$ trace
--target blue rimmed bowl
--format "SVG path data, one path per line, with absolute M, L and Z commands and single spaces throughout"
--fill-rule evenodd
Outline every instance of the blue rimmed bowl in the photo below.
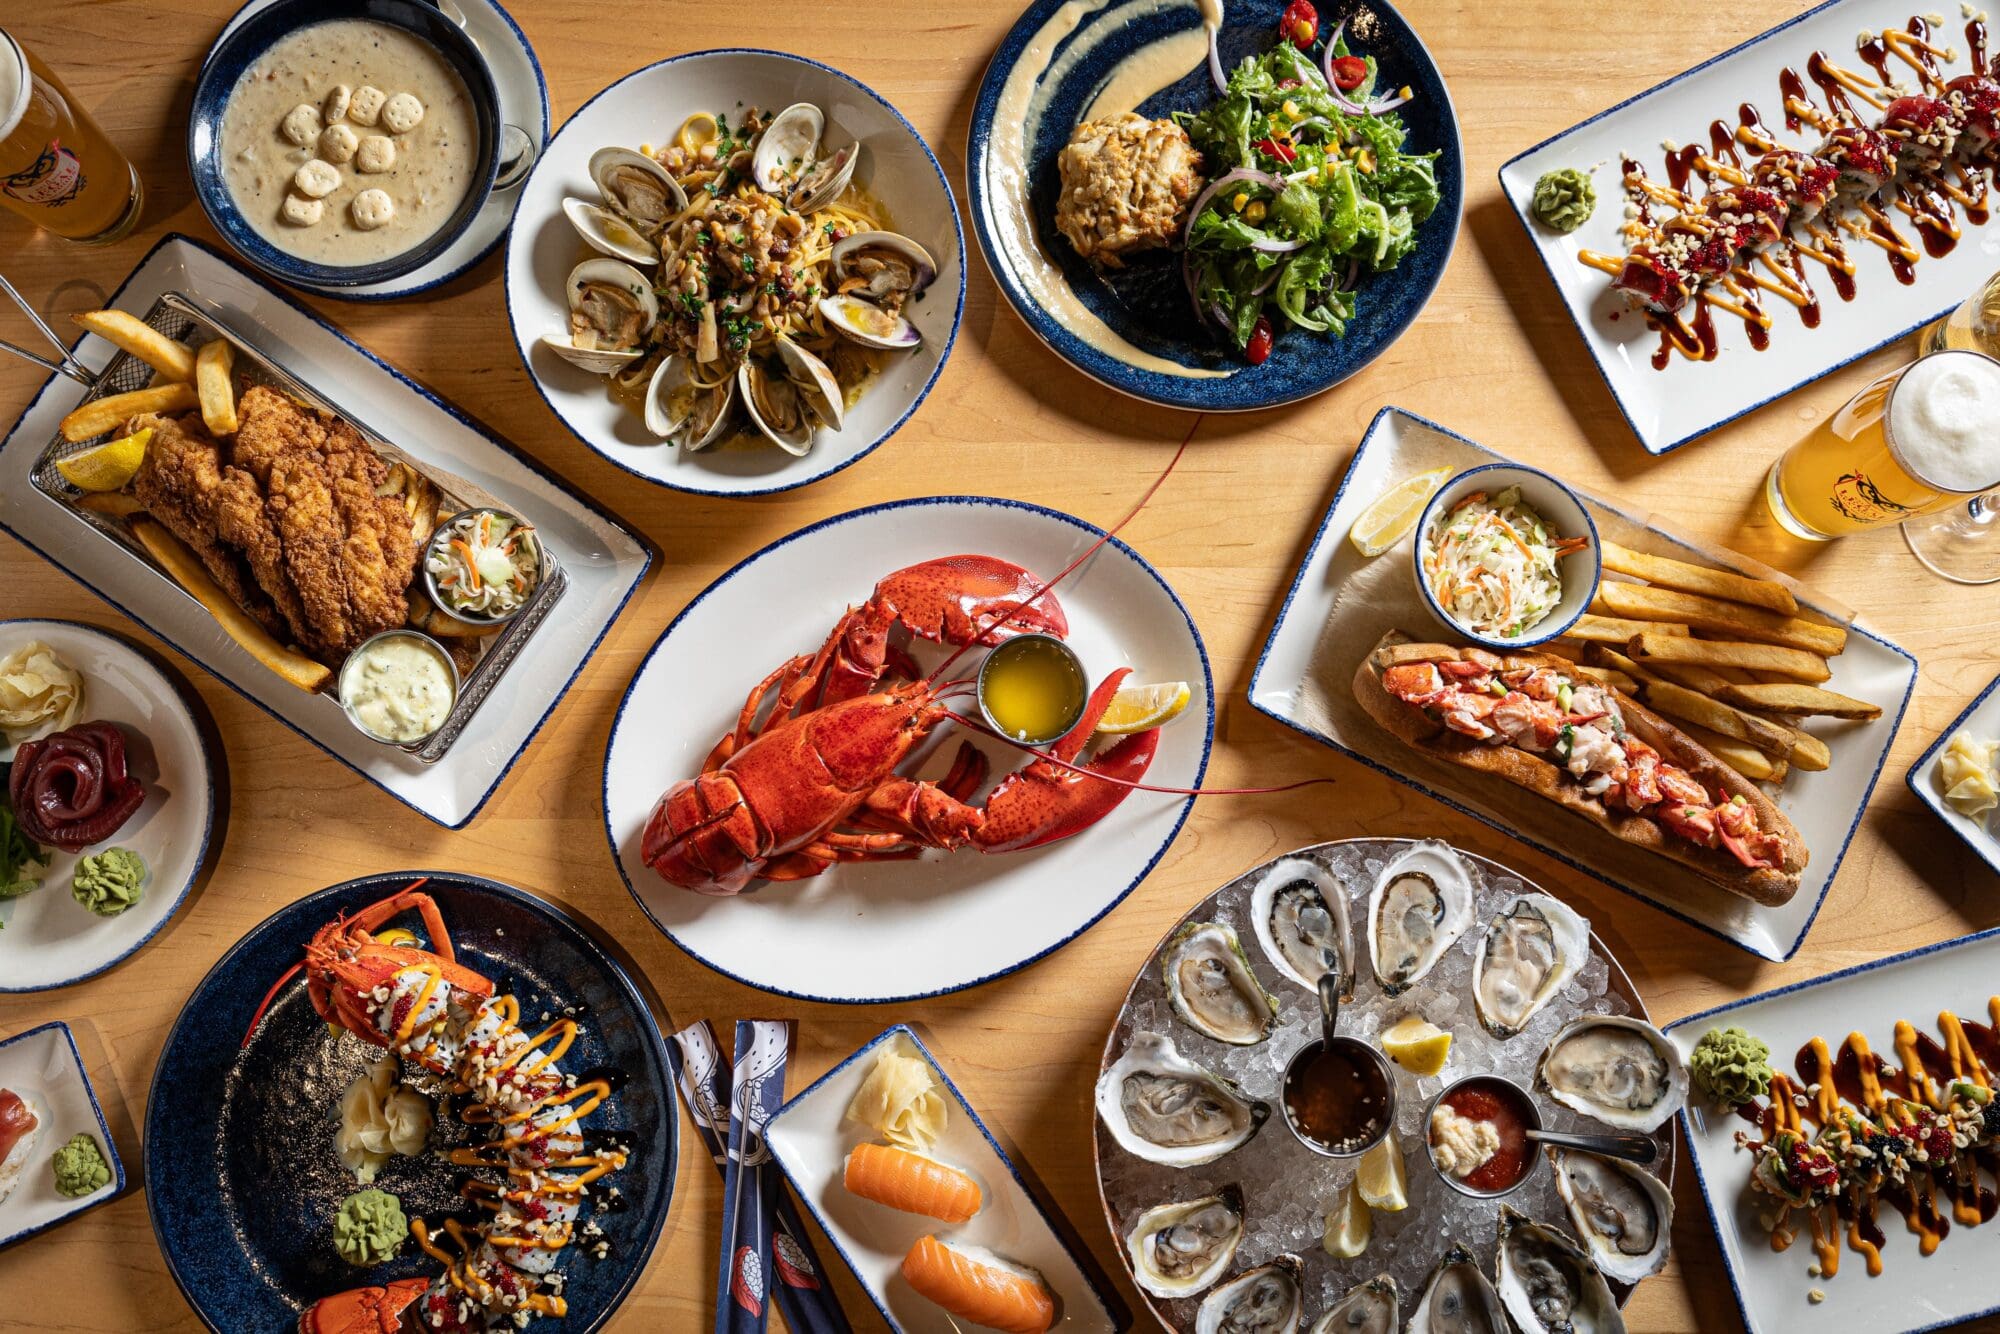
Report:
M 277 1331 L 294 1328 L 301 1308 L 335 1291 L 439 1272 L 440 1267 L 408 1240 L 395 1260 L 368 1269 L 349 1266 L 333 1252 L 330 1224 L 342 1199 L 358 1188 L 334 1151 L 338 1097 L 375 1052 L 350 1037 L 334 1037 L 311 1005 L 303 977 L 274 988 L 318 929 L 423 879 L 451 933 L 458 960 L 520 999 L 524 1026 L 573 1006 L 582 1027 L 561 1061 L 576 1074 L 606 1066 L 625 1075 L 585 1129 L 610 1132 L 631 1149 L 627 1166 L 590 1194 L 609 1252 L 599 1260 L 575 1245 L 557 1260 L 571 1313 L 559 1326 L 567 1334 L 588 1334 L 603 1327 L 634 1286 L 662 1230 L 674 1190 L 679 1127 L 660 1030 L 646 1001 L 618 961 L 569 913 L 522 890 L 471 875 L 407 870 L 365 877 L 310 894 L 267 918 L 224 955 L 195 989 L 171 1030 L 155 1069 L 146 1111 L 146 1195 L 153 1228 L 170 1271 L 195 1313 L 213 1329 Z M 391 1158 L 374 1185 L 398 1196 L 410 1217 L 467 1216 L 478 1211 L 458 1197 L 459 1172 L 439 1154 Z M 431 1147 L 463 1137 L 465 1130 L 440 1108 Z M 422 931 L 415 913 L 394 920 Z
M 1568 631 L 1588 608 L 1597 591 L 1602 572 L 1601 540 L 1589 511 L 1571 489 L 1547 473 L 1518 464 L 1496 463 L 1473 467 L 1448 480 L 1427 503 L 1412 536 L 1411 571 L 1418 590 L 1431 614 L 1450 631 L 1498 653 L 1544 644 Z M 1587 536 L 1588 545 L 1557 560 L 1562 585 L 1560 601 L 1539 621 L 1522 634 L 1511 638 L 1478 632 L 1465 625 L 1441 605 L 1424 572 L 1424 556 L 1433 543 L 1436 528 L 1466 497 L 1482 492 L 1490 496 L 1517 486 L 1525 503 L 1538 513 L 1553 534 L 1564 537 Z
M 493 189 L 503 147 L 499 92 L 479 47 L 465 31 L 425 0 L 277 0 L 228 31 L 211 52 L 199 75 L 190 114 L 186 150 L 197 199 L 212 225 L 249 263 L 283 281 L 318 288 L 347 288 L 390 281 L 416 271 L 447 251 L 478 217 Z M 222 126 L 230 96 L 245 72 L 277 42 L 303 28 L 335 20 L 377 21 L 409 32 L 432 47 L 463 83 L 471 100 L 477 132 L 471 188 L 438 229 L 406 251 L 369 264 L 340 266 L 302 259 L 279 248 L 255 228 L 228 187 L 222 161 Z
M 1035 0 L 1002 41 L 981 83 L 968 137 L 968 195 L 974 230 L 997 284 L 1032 332 L 1075 368 L 1124 394 L 1166 406 L 1205 411 L 1248 411 L 1302 400 L 1339 384 L 1382 354 L 1415 320 L 1446 271 L 1462 216 L 1464 164 L 1455 112 L 1436 64 L 1408 22 L 1383 0 L 1321 7 L 1321 34 L 1346 19 L 1349 46 L 1379 62 L 1379 88 L 1410 87 L 1414 99 L 1399 109 L 1413 153 L 1436 150 L 1440 204 L 1417 229 L 1418 248 L 1393 271 L 1363 280 L 1354 319 L 1340 339 L 1294 329 L 1281 332 L 1268 359 L 1254 368 L 1193 316 L 1177 258 L 1147 258 L 1108 278 L 1079 257 L 1053 226 L 1060 181 L 1056 162 L 1071 132 L 1122 64 L 1146 48 L 1199 33 L 1200 16 L 1194 4 L 1155 0 L 1077 6 L 1062 0 Z M 1086 311 L 1137 350 L 1194 372 L 1146 369 L 1101 348 L 1077 322 L 1045 304 L 1029 244 L 1052 262 Z M 1218 46 L 1226 68 L 1273 45 L 1285 0 L 1238 0 L 1227 6 Z M 1199 55 L 1187 74 L 1138 105 L 1150 118 L 1203 110 L 1217 98 Z M 1008 102 L 1007 88 L 1015 78 L 1036 80 L 1024 112 Z M 1026 218 L 1021 212 L 1019 182 L 1026 182 Z M 1047 73 L 1034 74 L 1035 60 L 1048 60 Z

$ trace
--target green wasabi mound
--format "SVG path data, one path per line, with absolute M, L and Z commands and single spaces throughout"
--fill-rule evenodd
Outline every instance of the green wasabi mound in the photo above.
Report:
M 394 1257 L 408 1233 L 408 1223 L 397 1197 L 378 1189 L 367 1189 L 349 1196 L 342 1204 L 334 1220 L 334 1246 L 341 1258 L 352 1265 L 366 1267 L 382 1263 Z
M 1536 219 L 1557 232 L 1566 233 L 1573 232 L 1590 218 L 1596 205 L 1596 191 L 1588 175 L 1576 168 L 1560 168 L 1543 174 L 1536 182 L 1532 197 L 1531 210 Z
M 1696 1086 L 1717 1102 L 1727 1106 L 1738 1106 L 1769 1094 L 1774 1072 L 1768 1061 L 1769 1049 L 1765 1042 L 1735 1026 L 1709 1030 L 1697 1043 L 1690 1062 L 1691 1073 Z
M 77 902 L 93 913 L 106 917 L 118 915 L 139 902 L 147 868 L 138 854 L 127 849 L 114 847 L 80 858 L 74 873 L 72 893 Z
M 79 1198 L 93 1193 L 110 1184 L 112 1177 L 108 1161 L 93 1136 L 87 1133 L 79 1133 L 55 1152 L 52 1161 L 55 1184 L 58 1193 L 68 1198 Z

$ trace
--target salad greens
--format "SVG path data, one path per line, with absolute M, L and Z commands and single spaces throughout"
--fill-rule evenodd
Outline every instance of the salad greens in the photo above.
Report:
M 1415 229 L 1438 207 L 1435 153 L 1404 153 L 1407 134 L 1401 118 L 1386 109 L 1356 112 L 1343 107 L 1370 105 L 1378 72 L 1373 57 L 1352 57 L 1338 32 L 1329 59 L 1366 76 L 1337 94 L 1311 56 L 1288 40 L 1244 61 L 1228 76 L 1226 93 L 1206 111 L 1176 115 L 1207 162 L 1212 187 L 1199 199 L 1187 235 L 1185 259 L 1189 289 L 1198 308 L 1219 325 L 1255 363 L 1283 323 L 1340 337 L 1355 313 L 1355 284 L 1363 274 L 1391 271 L 1416 247 Z
M 30 864 L 47 865 L 49 854 L 27 839 L 21 832 L 4 795 L 0 795 L 0 900 L 21 896 L 37 888 L 40 882 L 25 873 Z M 4 773 L 4 766 L 0 766 L 0 773 Z

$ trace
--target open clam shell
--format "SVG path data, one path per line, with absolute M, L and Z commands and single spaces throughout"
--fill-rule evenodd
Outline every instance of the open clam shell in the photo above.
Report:
M 808 410 L 822 423 L 834 431 L 842 430 L 845 407 L 845 394 L 833 373 L 819 357 L 790 339 L 780 335 L 774 341 L 774 355 L 784 373 L 804 397 Z
M 565 285 L 571 317 L 571 343 L 586 346 L 586 334 L 597 348 L 613 351 L 636 350 L 659 320 L 659 305 L 649 277 L 620 259 L 588 259 L 571 270 Z
M 820 298 L 816 306 L 830 326 L 843 336 L 869 347 L 895 351 L 911 350 L 922 343 L 922 335 L 906 318 L 856 296 L 837 294 Z
M 594 249 L 605 255 L 637 265 L 651 266 L 659 262 L 660 256 L 657 246 L 618 212 L 586 200 L 569 197 L 562 202 L 564 213 L 581 238 Z
M 808 175 L 817 157 L 824 128 L 824 115 L 816 105 L 804 102 L 792 104 L 774 116 L 758 140 L 752 159 L 752 171 L 757 186 L 769 194 L 785 196 Z
M 589 160 L 589 170 L 607 208 L 615 211 L 646 236 L 657 235 L 671 218 L 687 208 L 686 193 L 661 164 L 644 154 L 626 148 L 613 146 L 598 150 Z
M 753 425 L 766 437 L 788 453 L 802 457 L 810 450 L 815 430 L 815 424 L 799 386 L 783 374 L 776 372 L 760 358 L 751 357 L 740 366 L 737 375 L 737 396 Z
M 736 378 L 727 376 L 719 385 L 703 386 L 694 381 L 692 364 L 684 355 L 674 354 L 664 358 L 649 380 L 642 410 L 647 429 L 659 437 L 674 441 L 690 451 L 703 449 L 726 436 L 736 395 Z
M 859 143 L 850 143 L 835 151 L 819 156 L 799 178 L 787 202 L 798 213 L 809 214 L 834 202 L 848 187 L 858 162 Z
M 836 290 L 879 302 L 895 296 L 910 297 L 924 290 L 936 278 L 938 264 L 924 247 L 904 235 L 886 230 L 855 232 L 834 243 L 829 252 L 829 266 L 834 277 Z

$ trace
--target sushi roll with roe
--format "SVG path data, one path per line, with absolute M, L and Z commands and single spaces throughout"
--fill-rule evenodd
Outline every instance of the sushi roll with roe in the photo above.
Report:
M 922 1237 L 907 1254 L 900 1271 L 918 1293 L 963 1320 L 1008 1334 L 1043 1334 L 1052 1327 L 1057 1317 L 1056 1301 L 1039 1273 L 974 1245 L 946 1242 L 934 1235 Z
M 1885 110 L 1881 130 L 1895 144 L 1898 165 L 1905 171 L 1923 171 L 1949 159 L 1953 153 L 1958 130 L 1951 107 L 1942 99 L 1921 95 L 1897 97 Z
M 1945 86 L 1943 100 L 1950 109 L 1958 134 L 1954 149 L 1959 157 L 1971 159 L 1985 155 L 2000 138 L 2000 82 L 1985 74 L 1967 74 L 1952 79 Z
M 1844 199 L 1857 200 L 1874 195 L 1893 179 L 1897 166 L 1896 145 L 1880 131 L 1857 125 L 1843 125 L 1832 131 L 1820 148 L 1817 155 L 1832 164 L 1839 172 L 1835 192 Z
M 1790 223 L 1802 225 L 1816 220 L 1834 194 L 1840 170 L 1831 163 L 1799 150 L 1786 148 L 1765 153 L 1750 169 L 1751 186 L 1774 192 L 1787 207 Z

